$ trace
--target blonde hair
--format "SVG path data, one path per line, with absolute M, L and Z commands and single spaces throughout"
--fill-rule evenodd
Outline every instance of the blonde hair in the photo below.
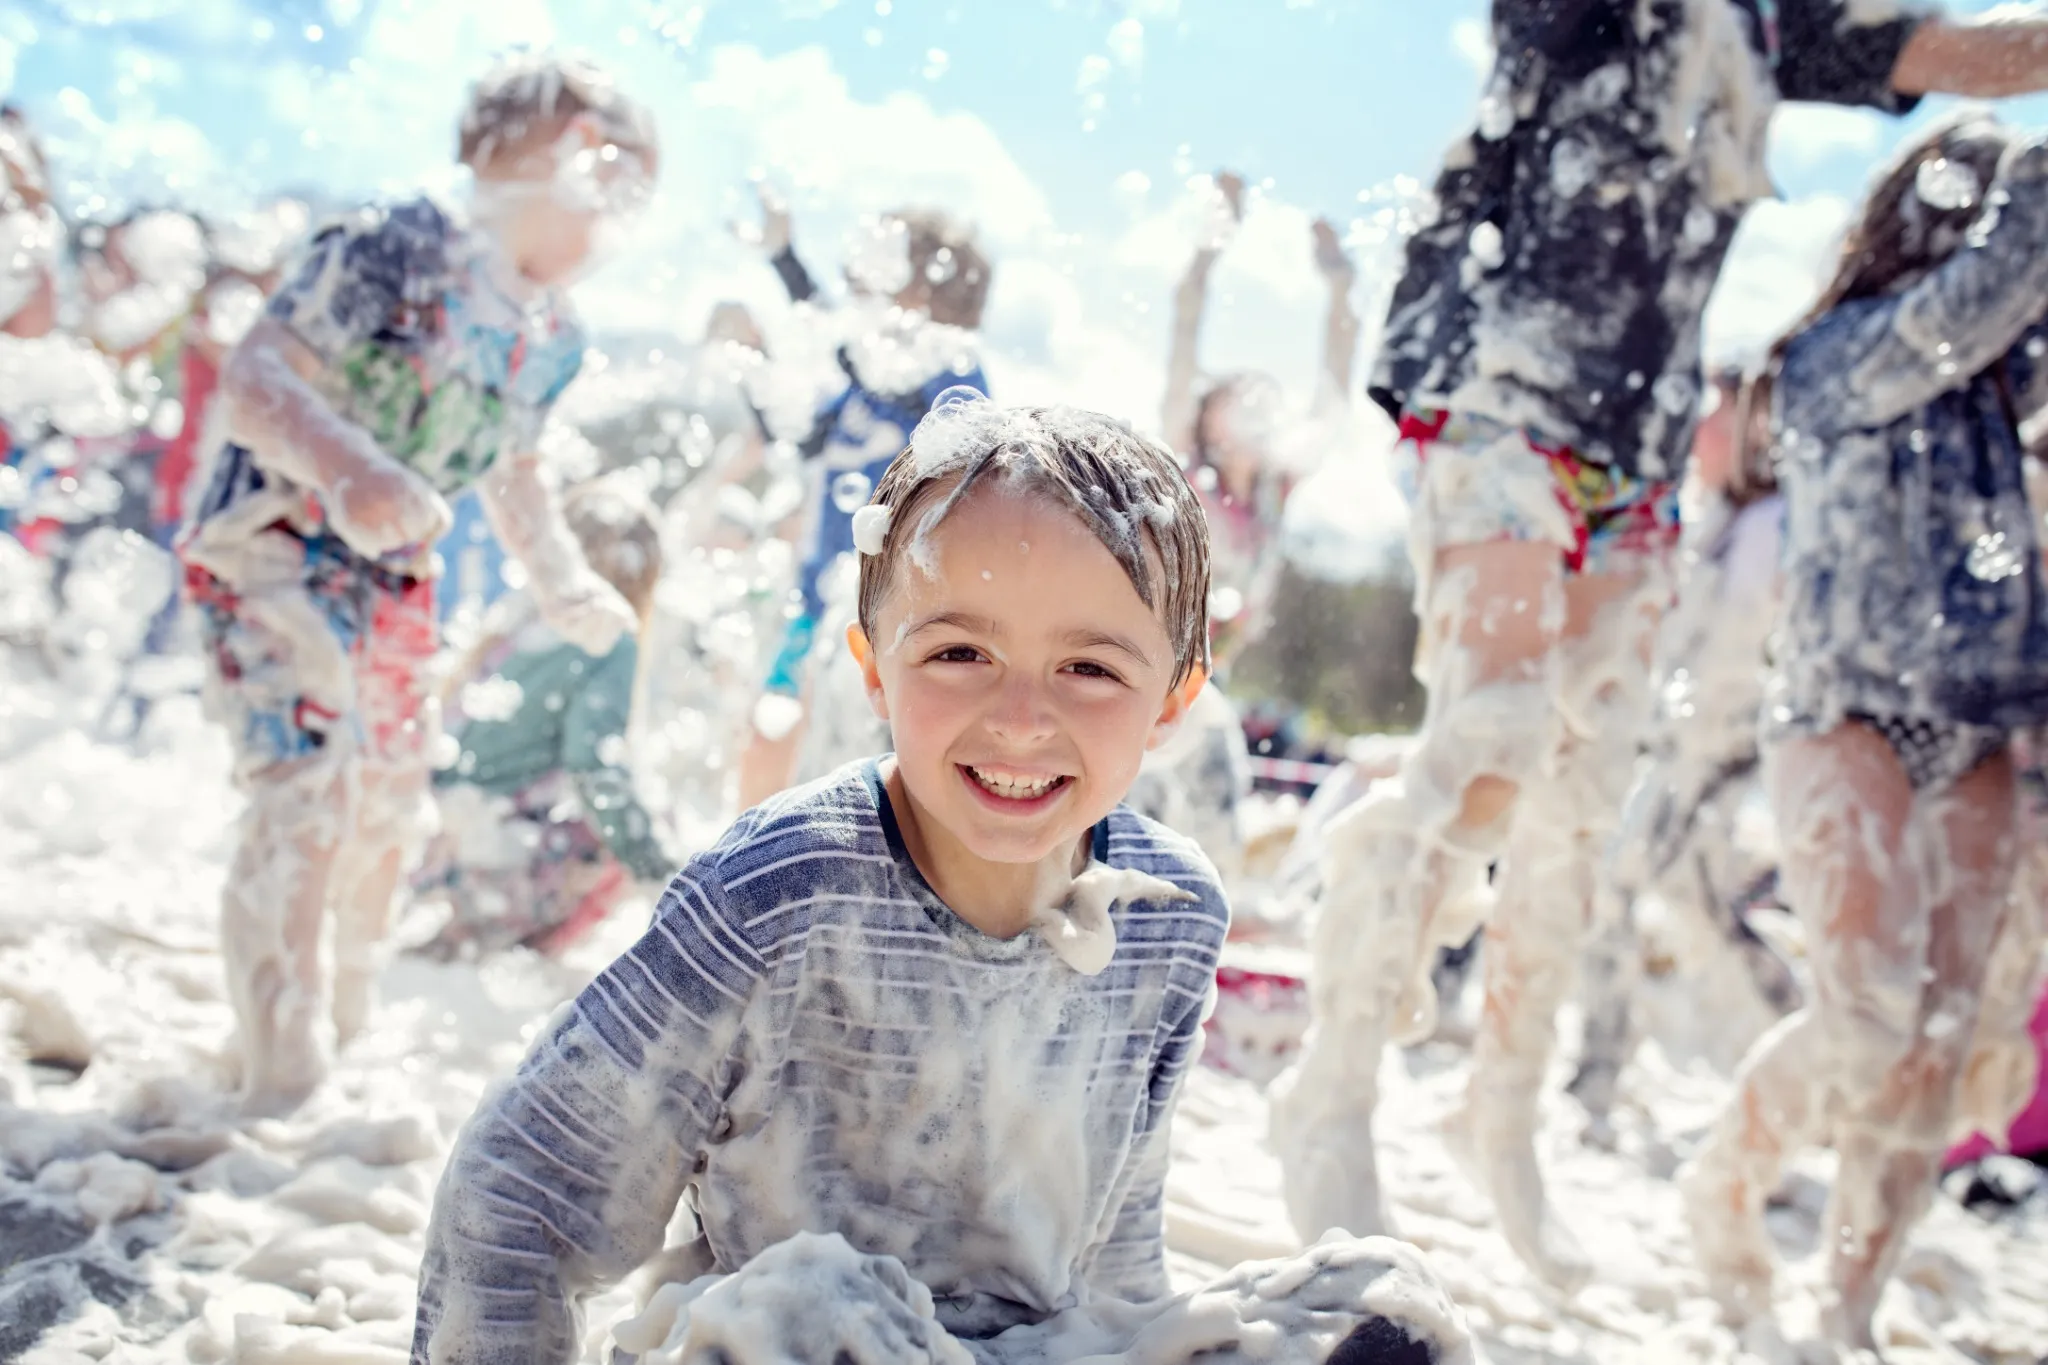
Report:
M 1045 497 L 1076 516 L 1117 560 L 1143 602 L 1159 614 L 1174 648 L 1174 687 L 1208 664 L 1209 533 L 1205 515 L 1182 470 L 1167 449 L 1134 433 L 1126 424 L 1100 414 L 1068 407 L 999 408 L 976 395 L 967 400 L 947 394 L 919 425 L 906 449 L 893 461 L 873 494 L 872 505 L 891 509 L 888 530 L 879 554 L 860 555 L 859 622 L 871 639 L 900 560 L 947 518 L 971 490 L 990 479 L 1009 491 Z
M 458 160 L 476 170 L 503 166 L 555 141 L 577 116 L 587 113 L 598 119 L 608 138 L 621 149 L 658 156 L 658 137 L 650 111 L 619 90 L 609 73 L 585 57 L 521 51 L 499 60 L 473 82 L 458 129 Z

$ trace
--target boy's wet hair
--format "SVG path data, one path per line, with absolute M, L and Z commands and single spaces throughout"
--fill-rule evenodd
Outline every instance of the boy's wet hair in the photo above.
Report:
M 633 607 L 643 624 L 650 619 L 663 568 L 660 535 L 650 503 L 633 475 L 612 474 L 588 480 L 572 488 L 563 500 L 564 517 L 592 569 L 619 591 Z
M 934 207 L 899 209 L 887 215 L 905 225 L 913 285 L 921 282 L 929 291 L 926 310 L 934 322 L 972 330 L 980 327 L 992 279 L 991 266 L 979 248 L 974 227 Z
M 473 82 L 459 126 L 458 160 L 475 170 L 502 165 L 555 142 L 573 119 L 587 113 L 595 117 L 614 146 L 651 157 L 658 155 L 658 137 L 650 111 L 620 91 L 607 71 L 584 57 L 542 52 L 519 52 L 500 59 Z
M 860 555 L 859 622 L 871 639 L 898 566 L 907 555 L 929 565 L 928 537 L 976 487 L 992 482 L 1011 492 L 1044 497 L 1076 516 L 1118 561 L 1140 598 L 1161 617 L 1174 650 L 1173 687 L 1208 665 L 1209 531 L 1202 508 L 1178 463 L 1165 448 L 1134 433 L 1127 424 L 1097 413 L 1068 407 L 1000 408 L 965 387 L 945 393 L 875 488 L 872 504 L 892 511 L 881 553 Z

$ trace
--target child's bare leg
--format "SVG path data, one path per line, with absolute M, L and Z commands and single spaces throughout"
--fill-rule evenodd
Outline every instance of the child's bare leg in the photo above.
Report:
M 1880 1077 L 1916 1027 L 1921 946 L 1911 939 L 1913 893 L 1898 893 L 1894 851 L 1901 847 L 1912 802 L 1911 785 L 1888 744 L 1874 730 L 1852 722 L 1822 737 L 1786 741 L 1769 757 L 1766 776 L 1781 832 L 1785 895 L 1814 942 L 1816 1001 L 1760 1038 L 1738 1074 L 1735 1094 L 1681 1180 L 1697 1258 L 1712 1293 L 1738 1321 L 1769 1309 L 1774 1260 L 1761 1222 L 1764 1202 L 1780 1177 L 1786 1157 L 1830 1120 L 1828 1088 L 1840 1092 L 1856 1086 L 1849 1067 Z
M 1573 986 L 1592 919 L 1597 871 L 1608 834 L 1619 819 L 1648 705 L 1646 649 L 1654 615 L 1638 580 L 1605 573 L 1570 580 L 1566 632 L 1559 645 L 1565 682 L 1559 699 L 1571 735 L 1559 747 L 1541 799 L 1519 805 L 1498 879 L 1500 899 L 1484 948 L 1486 1004 L 1475 1045 L 1468 1103 L 1474 1154 L 1511 1246 L 1539 1275 L 1568 1290 L 1582 1285 L 1592 1268 L 1573 1236 L 1557 1221 L 1547 1202 L 1534 1145 L 1542 1080 L 1555 1037 L 1555 1013 Z
M 315 1091 L 327 1074 L 331 1049 L 327 1017 L 327 980 L 320 943 L 336 859 L 351 817 L 350 757 L 337 739 L 336 749 L 266 769 L 249 777 L 240 844 L 223 892 L 222 943 L 243 1062 L 243 1109 L 253 1117 L 287 1113 Z
M 2022 816 L 2016 838 L 2018 857 L 2004 918 L 1985 976 L 1975 1037 L 1959 1090 L 1952 1136 L 2003 1134 L 2036 1090 L 2040 1063 L 2039 1052 L 2029 1027 L 2044 986 L 2044 948 L 2048 948 L 2048 851 L 2037 816 Z
M 338 869 L 333 901 L 335 962 L 332 1011 L 337 1042 L 344 1044 L 366 1027 L 375 1005 L 375 985 L 385 959 L 382 950 L 390 929 L 400 890 L 418 861 L 433 817 L 428 804 L 429 773 L 421 765 L 402 768 L 381 766 L 363 774 L 353 841 Z
M 375 986 L 400 887 L 415 867 L 439 815 L 429 796 L 432 757 L 440 732 L 439 702 L 429 687 L 428 671 L 440 639 L 431 584 L 415 581 L 402 589 L 379 589 L 370 624 L 355 661 L 358 717 L 366 745 L 351 836 L 338 865 L 333 907 L 335 955 L 333 1017 L 338 1041 L 346 1042 L 364 1029 L 374 1008 Z
M 1387 1228 L 1370 1133 L 1380 1055 L 1388 1040 L 1411 1041 L 1434 1030 L 1436 1001 L 1428 973 L 1436 947 L 1462 944 L 1486 915 L 1486 868 L 1502 847 L 1515 796 L 1557 746 L 1553 647 L 1564 620 L 1563 572 L 1557 547 L 1525 541 L 1446 548 L 1435 558 L 1420 654 L 1431 697 L 1421 739 L 1395 783 L 1384 783 L 1332 822 L 1326 837 L 1325 894 L 1313 935 L 1311 1000 L 1315 1021 L 1297 1066 L 1274 1087 L 1271 1137 L 1282 1162 L 1290 1216 L 1304 1238 L 1337 1226 L 1362 1235 Z
M 1828 1315 L 1831 1335 L 1853 1346 L 1872 1348 L 1874 1311 L 1912 1230 L 1933 1199 L 1942 1156 L 1948 1144 L 1958 1082 L 1971 1048 L 1989 955 L 1998 933 L 2014 869 L 2014 778 L 2009 756 L 2002 751 L 1915 808 L 1908 851 L 1919 865 L 1898 880 L 1919 887 L 1924 937 L 1877 934 L 1870 942 L 1874 951 L 1921 946 L 1920 956 L 1897 959 L 1922 984 L 1912 1028 L 1902 1037 L 1889 1026 L 1870 1027 L 1855 1041 L 1869 1052 L 1840 1070 L 1845 1079 L 1835 1140 L 1840 1159 L 1828 1223 L 1832 1282 L 1837 1298 Z M 1864 1001 L 1850 1000 L 1851 1014 L 1865 1016 Z

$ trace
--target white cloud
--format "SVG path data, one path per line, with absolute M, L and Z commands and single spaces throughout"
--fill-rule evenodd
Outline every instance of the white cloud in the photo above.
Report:
M 1853 157 L 1866 162 L 1882 148 L 1888 128 L 1885 119 L 1875 111 L 1806 103 L 1789 103 L 1780 105 L 1772 116 L 1768 140 L 1768 151 L 1772 165 L 1795 171 L 1808 170 L 1836 157 Z
M 861 216 L 904 204 L 935 203 L 976 222 L 995 268 L 986 332 L 989 377 L 1003 401 L 1077 401 L 1156 426 L 1172 290 L 1199 233 L 1187 199 L 1128 175 L 1113 189 L 1128 209 L 1123 228 L 1081 236 L 1063 229 L 1043 189 L 981 118 L 933 106 L 923 87 L 858 98 L 822 47 L 767 57 L 749 45 L 706 50 L 681 28 L 623 44 L 617 25 L 538 0 L 437 0 L 433 5 L 365 5 L 353 29 L 362 61 L 325 76 L 293 61 L 250 63 L 245 54 L 188 57 L 190 85 L 239 91 L 275 146 L 269 165 L 226 166 L 191 126 L 152 107 L 100 107 L 78 96 L 69 114 L 48 111 L 65 138 L 66 164 L 87 171 L 103 188 L 135 193 L 145 168 L 214 186 L 215 198 L 244 199 L 280 183 L 305 183 L 344 198 L 458 190 L 452 131 L 468 79 L 510 42 L 590 46 L 654 112 L 663 140 L 662 186 L 634 240 L 578 289 L 579 308 L 597 328 L 698 335 L 714 302 L 742 299 L 794 353 L 802 339 L 772 271 L 728 232 L 728 221 L 753 215 L 749 175 L 765 171 L 789 196 L 801 250 L 821 281 L 837 280 L 843 240 Z M 1213 372 L 1253 367 L 1276 375 L 1305 407 L 1314 377 L 1324 295 L 1312 262 L 1307 211 L 1254 191 L 1246 223 L 1216 271 L 1202 357 Z M 1172 4 L 1143 0 L 1123 13 L 1171 23 Z M 1123 75 L 1105 56 L 1093 91 Z
M 1853 208 L 1847 200 L 1829 194 L 1793 201 L 1763 201 L 1751 209 L 1744 220 L 1704 320 L 1703 352 L 1710 365 L 1735 362 L 1754 366 L 1769 346 L 1811 306 L 1834 266 L 1838 244 Z
M 1125 18 L 1111 27 L 1105 40 L 1105 44 L 1112 58 L 1121 66 L 1131 69 L 1140 68 L 1143 63 L 1145 47 L 1145 32 L 1143 24 L 1134 18 Z
M 1453 22 L 1450 31 L 1450 42 L 1455 53 L 1483 78 L 1491 71 L 1495 58 L 1495 48 L 1489 28 L 1479 19 L 1466 18 Z

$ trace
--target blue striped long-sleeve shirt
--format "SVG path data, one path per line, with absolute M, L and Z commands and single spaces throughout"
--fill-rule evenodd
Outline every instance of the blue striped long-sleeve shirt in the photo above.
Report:
M 550 1022 L 513 1080 L 485 1100 L 459 1139 L 439 1190 L 422 1267 L 414 1362 L 560 1365 L 576 1358 L 582 1337 L 580 1300 L 649 1260 L 686 1194 L 702 1225 L 699 1262 L 726 1273 L 799 1231 L 838 1232 L 862 1252 L 895 1255 L 935 1294 L 940 1321 L 961 1338 L 987 1337 L 1101 1295 L 1144 1300 L 1165 1293 L 1162 1204 L 1169 1121 L 1180 1082 L 1196 1056 L 1229 913 L 1214 870 L 1194 845 L 1120 806 L 1093 831 L 1096 859 L 1179 884 L 1197 898 L 1116 904 L 1114 961 L 1097 977 L 1075 973 L 1034 933 L 1003 941 L 982 934 L 943 906 L 906 854 L 873 760 L 757 807 L 675 878 L 648 933 Z

